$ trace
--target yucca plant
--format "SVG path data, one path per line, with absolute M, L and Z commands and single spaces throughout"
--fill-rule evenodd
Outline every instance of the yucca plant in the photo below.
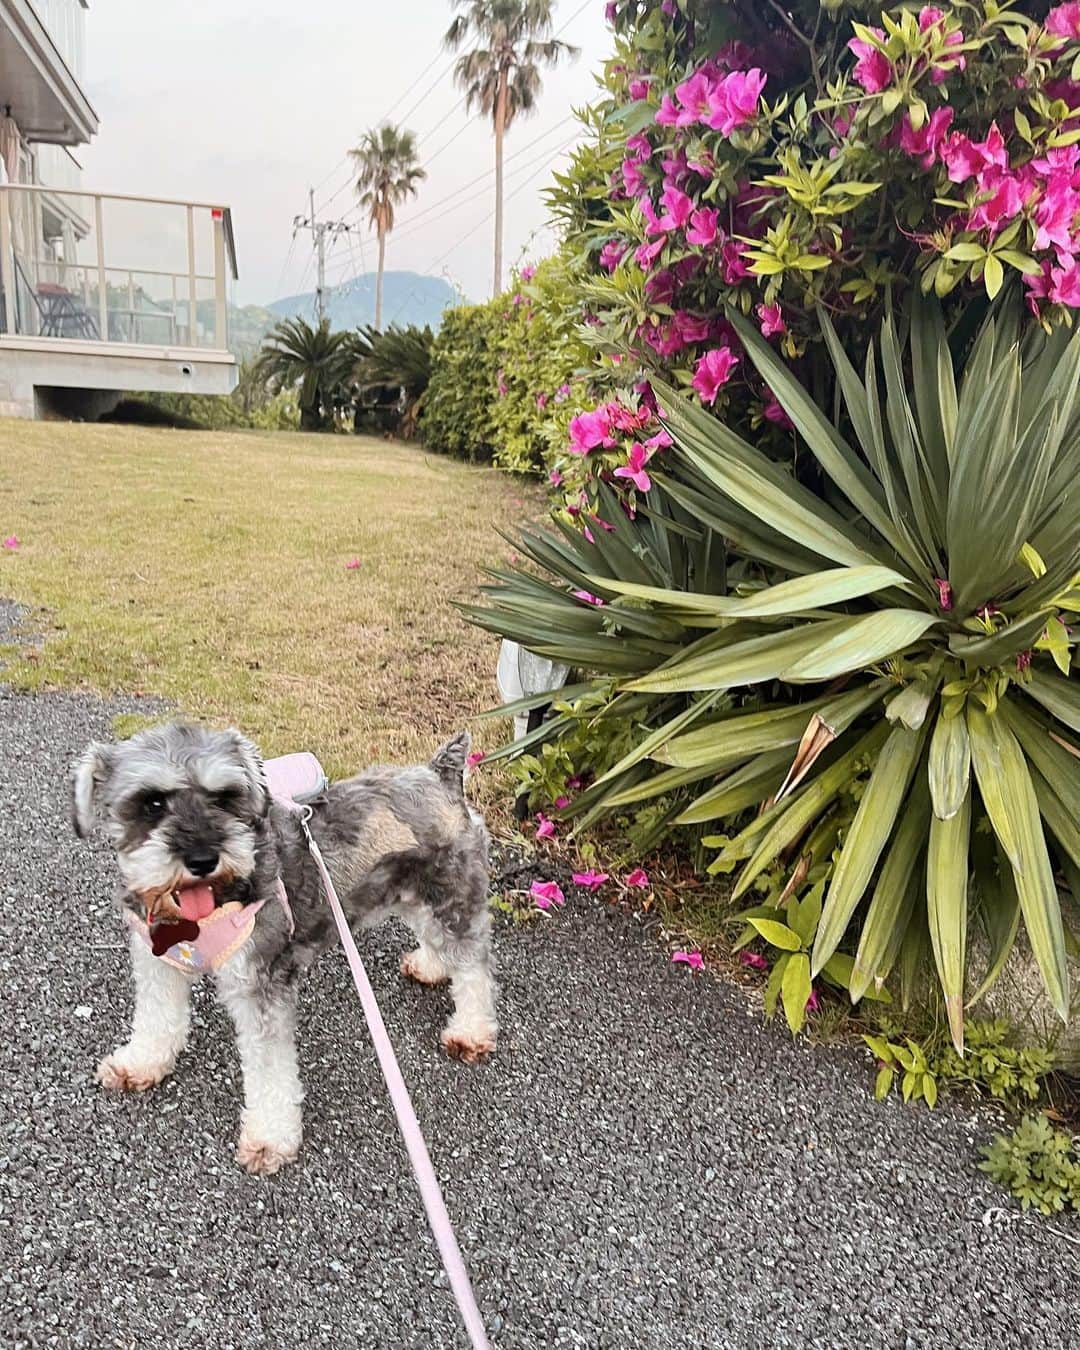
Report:
M 1057 886 L 1080 892 L 1080 689 L 1071 677 L 1074 638 L 1065 620 L 1080 609 L 1080 407 L 1080 335 L 1022 328 L 1018 311 L 1000 305 L 967 351 L 952 352 L 937 302 L 918 299 L 908 325 L 887 317 L 859 376 L 824 313 L 819 315 L 846 415 L 830 420 L 784 363 L 737 313 L 729 315 L 752 361 L 791 419 L 821 481 L 817 491 L 671 389 L 658 388 L 674 443 L 666 473 L 654 473 L 646 529 L 638 531 L 616 506 L 605 513 L 616 528 L 588 543 L 569 530 L 521 541 L 527 556 L 561 578 L 556 587 L 520 572 L 503 574 L 476 620 L 541 652 L 614 677 L 618 703 L 642 698 L 643 735 L 637 749 L 585 793 L 587 810 L 711 780 L 674 818 L 684 825 L 723 820 L 760 803 L 752 821 L 718 839 L 713 871 L 741 865 L 736 898 L 769 869 L 784 866 L 791 894 L 815 857 L 833 860 L 812 956 L 816 975 L 846 940 L 855 949 L 848 989 L 855 1000 L 899 966 L 911 977 L 929 938 L 955 1044 L 962 1048 L 964 1000 L 980 997 L 1002 970 L 1022 920 L 1049 996 L 1064 1021 L 1070 1015 L 1067 952 Z M 990 942 L 990 964 L 977 990 L 965 981 L 970 896 Z M 663 583 L 665 549 L 677 542 L 688 558 L 687 575 Z M 756 696 L 719 714 L 713 699 L 749 686 Z M 702 554 L 729 585 L 714 590 L 696 566 Z M 568 596 L 567 585 L 609 602 L 599 608 Z

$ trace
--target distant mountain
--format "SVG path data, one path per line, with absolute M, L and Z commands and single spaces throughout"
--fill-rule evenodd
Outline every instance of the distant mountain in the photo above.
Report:
M 384 274 L 383 293 L 383 319 L 385 327 L 391 324 L 438 327 L 444 309 L 460 302 L 460 298 L 447 280 L 411 272 L 388 271 Z M 333 329 L 352 328 L 374 322 L 376 280 L 374 274 L 366 274 L 338 287 L 327 287 L 327 311 Z M 291 317 L 298 314 L 310 320 L 314 314 L 315 302 L 314 291 L 273 301 L 266 308 L 278 317 Z

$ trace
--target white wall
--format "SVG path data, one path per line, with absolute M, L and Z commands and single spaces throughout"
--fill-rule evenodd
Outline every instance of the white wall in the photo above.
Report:
M 73 74 L 82 83 L 85 72 L 85 28 L 86 10 L 81 0 L 32 0 L 35 10 Z

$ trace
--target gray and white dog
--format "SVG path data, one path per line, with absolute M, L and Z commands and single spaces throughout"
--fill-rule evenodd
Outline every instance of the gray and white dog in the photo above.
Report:
M 244 1098 L 237 1158 L 252 1173 L 271 1173 L 297 1157 L 302 1135 L 302 1097 L 295 1042 L 297 980 L 337 934 L 296 814 L 271 799 L 260 753 L 241 733 L 172 724 L 139 733 L 125 743 L 91 744 L 74 770 L 72 819 L 81 837 L 101 824 L 115 848 L 124 889 L 119 901 L 134 915 L 152 922 L 177 918 L 184 888 L 211 886 L 214 905 L 267 901 L 257 914 L 250 939 L 214 973 L 218 996 L 234 1021 L 243 1071 Z M 497 1030 L 488 902 L 488 831 L 463 794 L 468 735 L 464 732 L 442 746 L 428 765 L 400 769 L 378 767 L 329 787 L 311 803 L 310 831 L 318 843 L 349 919 L 367 926 L 397 915 L 411 928 L 420 944 L 401 959 L 402 973 L 427 985 L 449 980 L 454 1008 L 441 1040 L 450 1055 L 473 1063 L 494 1051 Z M 130 945 L 136 991 L 132 1037 L 99 1063 L 97 1077 L 106 1088 L 144 1091 L 168 1076 L 188 1039 L 191 975 L 151 953 L 145 929 L 133 923 Z M 282 879 L 292 913 L 293 929 L 278 896 Z

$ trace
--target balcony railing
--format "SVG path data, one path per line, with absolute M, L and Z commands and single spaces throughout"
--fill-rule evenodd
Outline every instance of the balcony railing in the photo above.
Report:
M 28 338 L 222 351 L 228 348 L 228 297 L 237 273 L 230 210 L 218 205 L 64 190 L 43 186 L 0 185 L 0 333 Z

